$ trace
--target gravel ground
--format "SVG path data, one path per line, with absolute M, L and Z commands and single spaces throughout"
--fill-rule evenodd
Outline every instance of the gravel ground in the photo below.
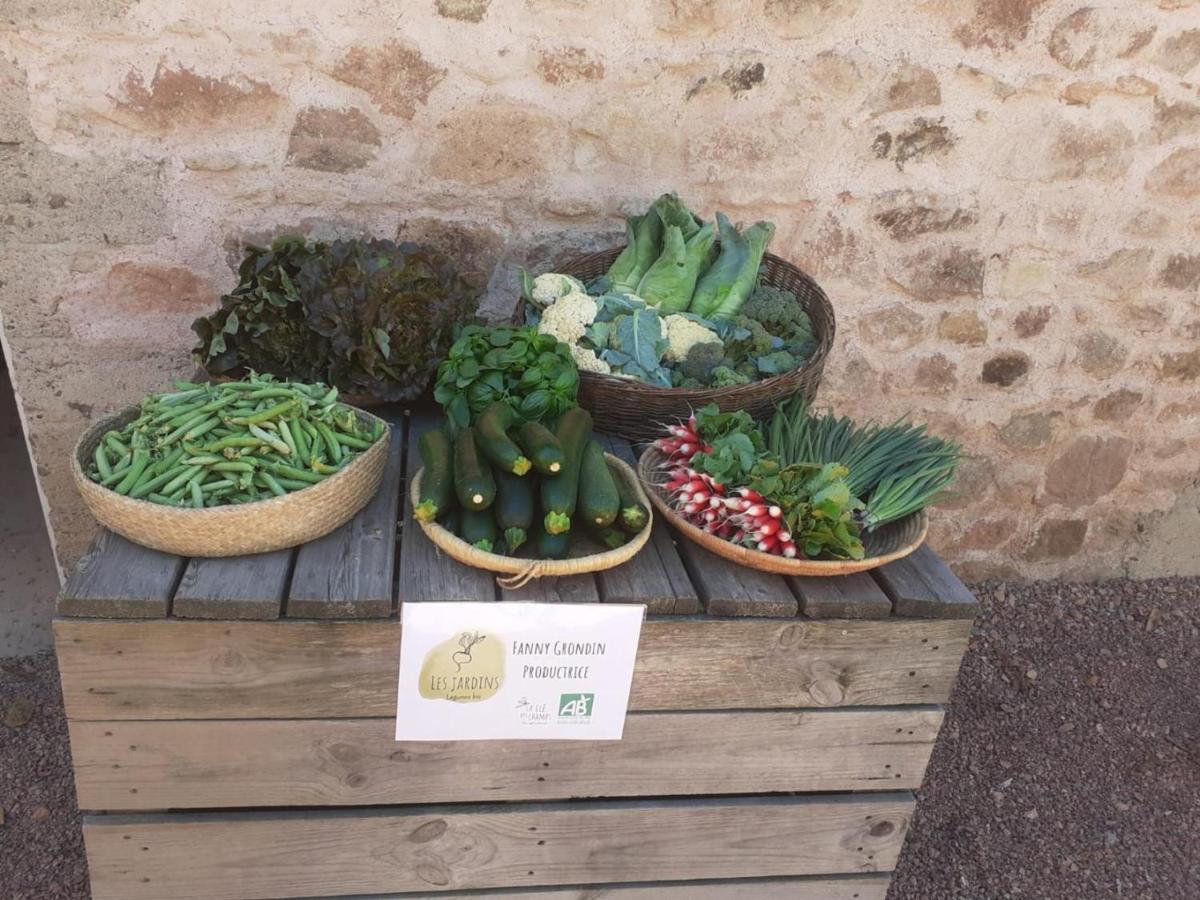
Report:
M 980 588 L 985 609 L 964 663 L 890 895 L 893 900 L 1009 898 L 1186 900 L 1200 892 L 1200 714 L 1200 579 L 1162 579 L 1148 582 Z M 70 776 L 67 737 L 53 659 L 45 655 L 0 663 L 0 897 L 10 900 L 86 899 L 86 872 Z

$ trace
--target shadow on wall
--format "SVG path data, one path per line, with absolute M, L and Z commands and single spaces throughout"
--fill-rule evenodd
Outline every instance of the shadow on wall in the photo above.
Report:
M 43 513 L 6 363 L 0 354 L 0 471 L 7 473 L 5 499 L 0 505 L 0 657 L 29 655 L 51 646 L 50 623 L 59 586 L 59 581 Z

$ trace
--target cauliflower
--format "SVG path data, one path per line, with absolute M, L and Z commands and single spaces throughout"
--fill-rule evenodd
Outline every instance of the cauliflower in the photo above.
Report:
M 532 301 L 538 306 L 544 308 L 553 304 L 559 299 L 574 293 L 586 293 L 583 284 L 572 276 L 558 273 L 545 273 L 534 278 L 531 296 Z
M 551 335 L 560 341 L 573 347 L 583 336 L 587 328 L 595 319 L 598 309 L 596 302 L 583 291 L 574 291 L 559 298 L 546 308 L 541 317 L 538 327 L 539 333 Z
M 576 345 L 571 345 L 570 350 L 579 371 L 607 374 L 611 374 L 612 370 L 607 362 L 599 358 L 593 350 Z
M 686 359 L 689 351 L 694 345 L 712 343 L 721 344 L 721 339 L 716 333 L 693 320 L 678 314 L 667 315 L 663 320 L 666 330 L 668 345 L 664 355 L 666 360 L 674 362 L 681 362 Z

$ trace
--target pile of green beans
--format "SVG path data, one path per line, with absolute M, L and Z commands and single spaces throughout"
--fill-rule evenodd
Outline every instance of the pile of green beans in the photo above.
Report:
M 338 471 L 383 435 L 383 425 L 376 419 L 373 429 L 363 427 L 352 409 L 337 402 L 337 389 L 323 385 L 276 381 L 269 376 L 254 376 L 244 381 L 215 384 L 176 383 L 174 392 L 150 395 L 142 402 L 140 415 L 121 429 L 108 431 L 96 447 L 87 474 L 94 481 L 124 496 L 165 505 L 196 508 L 250 502 L 304 489 Z

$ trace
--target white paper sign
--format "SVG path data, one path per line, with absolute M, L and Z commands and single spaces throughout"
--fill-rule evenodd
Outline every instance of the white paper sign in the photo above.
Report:
M 395 740 L 414 741 L 513 739 L 613 740 L 621 739 L 645 606 L 640 605 L 501 603 L 404 603 Z

